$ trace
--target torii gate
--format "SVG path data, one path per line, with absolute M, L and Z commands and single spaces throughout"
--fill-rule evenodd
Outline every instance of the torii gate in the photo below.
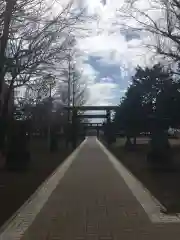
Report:
M 73 147 L 76 148 L 77 142 L 77 118 L 99 118 L 106 119 L 107 133 L 107 139 L 109 144 L 110 139 L 110 135 L 111 131 L 110 126 L 111 128 L 111 112 L 114 111 L 120 107 L 118 106 L 72 106 L 68 107 L 64 107 L 65 109 L 69 111 L 69 116 L 71 111 L 72 115 L 72 129 Z M 91 114 L 78 115 L 78 111 L 83 111 L 81 112 L 90 111 L 106 111 L 106 114 L 95 114 L 89 115 Z

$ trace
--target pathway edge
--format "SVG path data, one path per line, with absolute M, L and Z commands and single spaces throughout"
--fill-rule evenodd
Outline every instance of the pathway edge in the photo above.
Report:
M 58 166 L 54 171 L 37 189 L 19 209 L 4 223 L 0 229 L 0 240 L 20 240 L 24 233 L 30 226 L 32 224 L 36 217 L 43 207 L 48 200 L 52 193 L 55 189 L 71 165 L 82 148 L 86 142 L 87 138 L 63 161 L 63 163 Z
M 180 223 L 180 219 L 179 215 L 175 216 L 164 214 L 160 211 L 165 208 L 164 207 L 150 192 L 130 171 L 106 148 L 97 138 L 96 141 L 99 145 L 103 152 L 107 155 L 109 160 L 112 164 L 113 166 L 120 175 L 124 180 L 126 184 L 138 201 L 143 208 L 152 223 Z

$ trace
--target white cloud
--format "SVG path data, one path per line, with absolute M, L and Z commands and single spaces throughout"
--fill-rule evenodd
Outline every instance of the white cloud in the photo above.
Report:
M 89 87 L 90 93 L 90 97 L 87 103 L 89 105 L 113 105 L 116 103 L 118 103 L 124 92 L 124 90 L 120 88 L 117 84 L 107 82 L 103 82 L 101 83 L 97 83 Z
M 89 104 L 101 105 L 102 103 L 107 105 L 119 103 L 119 99 L 125 91 L 129 83 L 129 81 L 133 73 L 134 69 L 137 65 L 151 65 L 155 60 L 153 59 L 154 53 L 149 51 L 145 46 L 144 48 L 145 43 L 152 42 L 152 40 L 146 33 L 139 31 L 133 31 L 122 28 L 122 24 L 127 23 L 127 18 L 125 21 L 118 10 L 123 6 L 125 0 L 107 0 L 105 5 L 103 5 L 101 0 L 77 0 L 78 4 L 87 8 L 88 15 L 95 16 L 95 20 L 88 20 L 83 27 L 89 29 L 80 33 L 81 37 L 78 41 L 77 47 L 81 56 L 81 65 L 84 70 L 84 74 L 88 76 L 90 94 Z M 100 57 L 99 61 L 103 64 L 104 63 L 111 65 L 117 65 L 121 71 L 120 79 L 119 83 L 112 85 L 108 83 L 97 83 L 96 78 L 98 75 L 97 69 L 95 69 L 87 62 L 88 56 Z M 159 19 L 159 11 L 149 11 L 148 0 L 138 0 L 137 7 L 148 11 L 154 19 Z M 132 19 L 128 21 L 128 25 L 134 27 L 140 27 L 135 20 Z M 124 89 L 120 89 L 122 81 Z

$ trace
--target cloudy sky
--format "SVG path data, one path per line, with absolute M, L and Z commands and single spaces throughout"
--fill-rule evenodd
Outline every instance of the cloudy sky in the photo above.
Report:
M 127 30 L 122 27 L 123 20 L 118 11 L 122 6 L 124 0 L 78 0 L 79 6 L 86 7 L 88 16 L 94 16 L 96 19 L 86 21 L 85 26 L 88 30 L 83 33 L 83 37 L 78 40 L 78 59 L 83 69 L 84 76 L 86 77 L 90 94 L 87 104 L 90 105 L 115 105 L 119 103 L 120 99 L 124 94 L 131 78 L 134 69 L 138 64 L 143 65 L 147 65 L 151 58 L 151 56 L 146 49 L 142 47 L 144 41 L 148 39 L 148 36 L 137 31 Z M 130 21 L 131 26 L 136 26 L 136 22 L 131 20 Z M 140 3 L 143 7 L 145 0 Z
M 122 16 L 122 9 L 126 0 L 74 0 L 76 9 L 81 8 L 86 9 L 86 15 L 92 18 L 89 18 L 82 24 L 80 24 L 80 29 L 76 30 L 77 44 L 77 51 L 76 60 L 83 73 L 83 77 L 87 83 L 89 91 L 87 105 L 115 105 L 119 104 L 121 98 L 124 94 L 131 80 L 131 76 L 134 74 L 134 70 L 137 65 L 144 66 L 155 64 L 154 53 L 149 51 L 144 45 L 149 43 L 153 44 L 153 40 L 146 31 L 139 31 L 140 27 L 135 19 L 124 19 Z M 137 0 L 137 7 L 143 11 L 146 11 L 152 18 L 157 20 L 160 16 L 160 10 L 149 10 L 152 4 L 152 1 L 146 0 Z M 67 4 L 67 0 L 56 0 Z M 124 24 L 128 24 L 129 28 L 125 27 Z M 140 19 L 146 22 L 148 19 Z

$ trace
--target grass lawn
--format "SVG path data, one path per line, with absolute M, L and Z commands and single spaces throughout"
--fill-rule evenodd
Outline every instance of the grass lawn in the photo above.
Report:
M 148 163 L 146 159 L 146 155 L 148 151 L 148 138 L 137 138 L 137 150 L 132 152 L 127 152 L 124 148 L 125 139 L 119 138 L 116 143 L 109 147 L 110 150 L 121 162 L 125 166 L 141 181 L 144 185 L 166 208 L 169 214 L 172 213 L 180 213 L 180 190 L 179 186 L 180 180 L 180 139 L 171 139 L 169 140 L 171 144 L 173 151 L 174 160 L 173 160 L 175 168 L 171 169 L 155 169 L 151 167 Z
M 47 147 L 47 142 L 44 140 L 39 140 L 35 139 L 30 145 L 31 153 L 31 160 L 30 165 L 27 171 L 20 173 L 16 172 L 12 172 L 5 170 L 0 170 L 0 227 L 7 220 L 11 217 L 11 216 L 35 191 L 46 178 L 57 168 L 59 164 L 61 164 L 68 155 L 73 151 L 71 147 L 66 148 L 64 143 L 62 142 L 59 143 L 59 148 L 58 152 L 54 153 L 49 153 Z

